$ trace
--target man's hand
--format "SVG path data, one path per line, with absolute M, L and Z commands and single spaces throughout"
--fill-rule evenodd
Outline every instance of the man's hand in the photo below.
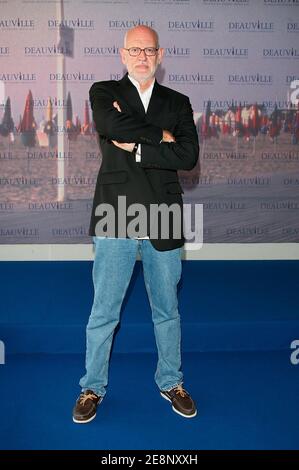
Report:
M 131 152 L 133 151 L 135 144 L 133 143 L 120 143 L 114 140 L 112 140 L 112 143 L 116 146 L 126 151 Z
M 131 152 L 133 151 L 135 144 L 136 143 L 119 143 L 118 141 L 112 140 L 113 144 L 118 147 L 126 151 Z M 121 109 L 117 101 L 115 101 L 114 100 L 113 105 L 117 110 L 119 112 L 121 112 Z
M 162 142 L 176 142 L 175 138 L 171 133 L 171 132 L 167 130 L 163 130 L 163 135 Z
M 121 112 L 121 109 L 117 101 L 115 101 L 114 100 L 113 105 L 119 112 Z

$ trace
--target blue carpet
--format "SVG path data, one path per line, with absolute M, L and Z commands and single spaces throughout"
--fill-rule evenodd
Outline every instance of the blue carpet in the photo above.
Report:
M 185 351 L 246 350 L 262 350 L 287 349 L 294 338 L 294 332 L 299 331 L 299 318 L 297 288 L 299 275 L 299 261 L 189 261 L 183 263 L 183 272 L 179 290 L 179 301 L 182 318 Z M 1 262 L 0 267 L 0 292 L 1 296 L 0 339 L 5 342 L 7 353 L 84 353 L 85 341 L 85 328 L 92 304 L 93 290 L 91 274 L 92 262 Z M 151 325 L 151 314 L 144 285 L 141 263 L 137 262 L 123 306 L 122 313 L 121 331 L 116 337 L 114 348 L 118 352 L 156 352 Z
M 299 397 L 299 367 L 290 363 L 290 343 L 299 337 L 298 285 L 299 261 L 206 261 L 195 262 L 184 262 L 179 294 L 180 311 L 182 316 L 185 384 L 198 403 L 199 416 L 188 421 L 172 412 L 170 404 L 160 397 L 153 379 L 156 363 L 156 354 L 151 316 L 143 280 L 141 263 L 137 262 L 132 280 L 122 310 L 122 321 L 113 346 L 108 393 L 100 407 L 96 420 L 86 425 L 75 425 L 71 419 L 71 411 L 80 390 L 77 382 L 84 372 L 85 328 L 92 302 L 91 262 L 0 262 L 1 311 L 0 316 L 0 340 L 5 343 L 6 363 L 0 366 L 1 390 L 0 449 L 268 449 L 298 449 Z
M 153 380 L 156 357 L 151 354 L 114 354 L 111 361 L 109 389 L 95 420 L 86 425 L 75 425 L 71 419 L 71 411 L 79 389 L 77 382 L 83 371 L 83 355 L 15 355 L 7 358 L 7 364 L 0 369 L 2 386 L 0 390 L 1 413 L 0 436 L 0 448 L 5 449 L 229 449 L 299 449 L 298 433 L 299 413 L 298 400 L 299 392 L 298 367 L 291 365 L 288 351 L 261 352 L 189 353 L 184 356 L 186 385 L 198 403 L 199 415 L 191 420 L 183 418 L 173 412 L 169 403 L 160 396 Z

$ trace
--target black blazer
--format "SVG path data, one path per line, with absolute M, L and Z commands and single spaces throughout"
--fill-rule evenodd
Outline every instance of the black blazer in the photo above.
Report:
M 94 123 L 99 136 L 99 141 L 102 153 L 102 163 L 98 175 L 95 191 L 89 231 L 89 236 L 102 235 L 95 227 L 101 219 L 103 225 L 106 213 L 99 214 L 96 209 L 99 204 L 108 203 L 115 209 L 115 237 L 127 237 L 127 234 L 118 234 L 118 212 L 127 212 L 118 206 L 118 196 L 126 196 L 126 208 L 133 203 L 142 203 L 147 210 L 147 230 L 139 236 L 149 235 L 149 228 L 153 221 L 149 219 L 151 204 L 165 204 L 169 206 L 174 203 L 179 204 L 182 212 L 182 189 L 178 181 L 177 170 L 191 170 L 197 163 L 199 152 L 198 136 L 194 125 L 192 108 L 188 97 L 176 91 L 160 85 L 155 81 L 147 112 L 146 114 L 137 90 L 126 74 L 120 81 L 104 81 L 94 83 L 91 87 L 89 93 Z M 157 226 L 157 234 L 150 238 L 151 242 L 156 249 L 162 251 L 180 247 L 184 244 L 183 227 L 183 213 L 181 213 L 180 224 L 182 233 L 178 239 L 171 229 L 167 239 L 162 239 L 160 221 Z M 110 140 L 140 143 L 142 155 L 140 163 L 136 162 L 134 155 L 115 146 Z M 160 143 L 163 129 L 169 130 L 176 138 L 176 143 Z M 126 225 L 137 217 L 138 213 L 126 217 Z M 115 100 L 119 103 L 121 113 L 112 106 Z

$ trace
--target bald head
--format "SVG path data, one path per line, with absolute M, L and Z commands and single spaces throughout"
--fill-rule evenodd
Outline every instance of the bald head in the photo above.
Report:
M 164 49 L 159 47 L 159 41 L 158 34 L 150 27 L 143 25 L 139 25 L 127 31 L 124 41 L 124 47 L 120 49 L 121 58 L 123 63 L 127 68 L 129 76 L 137 80 L 143 91 L 152 83 L 158 66 L 161 62 L 164 53 Z M 150 54 L 148 54 L 148 50 L 150 50 Z
M 152 45 L 158 48 L 159 46 L 159 39 L 158 34 L 156 31 L 149 27 L 145 25 L 139 25 L 133 28 L 132 28 L 126 32 L 124 39 L 124 48 L 126 48 L 131 47 L 131 43 L 141 38 L 143 39 L 146 38 L 147 40 L 152 42 Z

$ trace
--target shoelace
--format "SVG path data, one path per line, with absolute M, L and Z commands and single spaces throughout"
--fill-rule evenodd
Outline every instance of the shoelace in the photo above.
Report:
M 177 388 L 176 386 L 175 392 L 176 394 L 181 395 L 181 396 L 183 399 L 186 395 L 187 397 L 187 392 L 180 386 L 178 386 Z
M 83 405 L 84 406 L 86 401 L 89 399 L 96 399 L 98 398 L 95 394 L 91 393 L 87 394 L 85 394 L 80 397 L 79 403 Z

